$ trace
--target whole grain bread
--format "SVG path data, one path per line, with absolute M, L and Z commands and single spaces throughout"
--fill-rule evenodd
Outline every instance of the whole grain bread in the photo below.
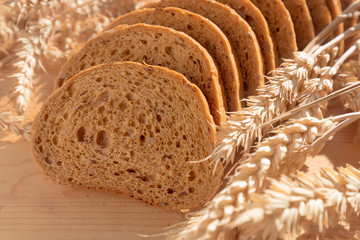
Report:
M 168 27 L 181 31 L 187 34 L 202 45 L 210 54 L 213 58 L 218 67 L 220 76 L 218 80 L 222 80 L 224 88 L 223 96 L 226 96 L 227 109 L 225 105 L 225 110 L 230 111 L 236 111 L 241 107 L 240 100 L 240 86 L 242 86 L 242 79 L 239 79 L 239 76 L 234 56 L 233 57 L 231 46 L 227 38 L 221 30 L 213 23 L 209 20 L 199 15 L 183 9 L 170 7 L 168 8 L 149 8 L 136 10 L 121 16 L 113 21 L 103 29 L 106 31 L 122 24 L 130 24 L 143 23 Z
M 89 41 L 77 52 L 73 54 L 61 69 L 55 82 L 57 88 L 59 87 L 70 78 L 79 72 L 87 68 L 104 63 L 126 61 L 144 62 L 151 65 L 157 65 L 164 66 L 183 74 L 193 83 L 199 87 L 206 97 L 216 124 L 226 121 L 221 90 L 218 80 L 218 71 L 212 58 L 206 50 L 197 42 L 186 34 L 169 28 L 158 26 L 143 24 L 135 24 L 133 25 L 121 25 L 97 36 Z
M 256 36 L 261 49 L 262 56 L 264 61 L 265 73 L 266 74 L 275 69 L 275 57 L 276 53 L 273 44 L 268 26 L 266 20 L 259 9 L 249 0 L 218 0 L 218 1 L 232 8 L 250 25 Z
M 41 109 L 34 122 L 31 135 L 31 148 L 34 161 L 39 165 L 45 175 L 59 183 L 81 188 L 110 191 L 123 194 L 152 205 L 170 209 L 185 209 L 198 207 L 207 202 L 220 185 L 223 167 L 219 165 L 215 171 L 210 162 L 190 163 L 206 157 L 213 151 L 215 142 L 213 121 L 205 98 L 199 89 L 181 74 L 163 67 L 144 65 L 138 63 L 125 62 L 99 65 L 85 70 L 76 75 L 49 97 Z
M 341 14 L 342 10 L 341 4 L 340 0 L 326 0 L 327 5 L 331 15 L 332 19 L 333 20 L 339 16 Z M 342 34 L 344 30 L 344 24 L 342 23 L 343 24 L 339 24 L 339 26 L 335 29 L 334 34 L 336 36 Z M 338 47 L 339 48 L 338 53 L 340 56 L 344 51 L 344 42 L 343 40 L 339 42 Z
M 311 15 L 314 26 L 315 33 L 316 35 L 323 29 L 328 25 L 331 23 L 332 19 L 331 20 L 331 15 L 325 0 L 306 0 L 307 5 Z
M 241 73 L 244 83 L 244 87 L 247 91 L 248 94 L 252 95 L 256 94 L 255 89 L 259 86 L 264 84 L 264 70 L 261 52 L 256 36 L 247 22 L 243 19 L 231 8 L 218 2 L 210 0 L 163 0 L 159 2 L 151 2 L 145 5 L 144 8 L 169 7 L 176 7 L 185 9 L 201 15 L 206 18 L 207 18 L 217 25 L 225 34 L 228 38 L 236 56 L 237 56 L 240 67 L 239 73 Z
M 293 59 L 293 53 L 298 50 L 296 42 L 296 36 L 294 26 L 289 12 L 281 0 L 251 0 L 259 9 L 262 13 L 267 21 L 273 41 L 274 46 L 277 50 L 277 55 L 278 63 L 281 63 L 282 58 Z
M 282 0 L 289 12 L 294 25 L 296 35 L 297 45 L 299 49 L 299 50 L 303 50 L 310 41 L 315 37 L 315 33 L 310 12 L 306 4 L 306 0 Z

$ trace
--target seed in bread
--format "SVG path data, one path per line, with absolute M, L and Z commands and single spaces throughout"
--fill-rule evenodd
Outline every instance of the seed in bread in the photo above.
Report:
M 199 15 L 183 9 L 170 7 L 168 8 L 149 8 L 136 10 L 117 18 L 104 28 L 105 31 L 122 24 L 128 24 L 145 23 L 153 25 L 158 25 L 172 28 L 178 31 L 181 31 L 187 34 L 202 45 L 210 54 L 213 58 L 219 69 L 220 79 L 222 82 L 224 87 L 224 91 L 223 95 L 226 96 L 227 111 L 237 111 L 240 107 L 240 81 L 238 73 L 234 56 L 233 57 L 231 46 L 227 38 L 221 30 L 213 23 L 209 20 Z
M 276 62 L 281 64 L 282 58 L 293 59 L 293 53 L 298 50 L 296 42 L 296 36 L 293 23 L 289 12 L 281 0 L 251 0 L 259 9 L 262 13 L 267 21 L 273 41 L 274 46 L 277 50 L 277 58 L 278 62 Z
M 244 82 L 244 87 L 249 95 L 255 95 L 257 87 L 264 84 L 264 70 L 261 52 L 256 36 L 247 22 L 243 19 L 231 8 L 218 2 L 210 0 L 163 0 L 159 2 L 152 2 L 145 5 L 144 8 L 169 7 L 176 7 L 185 9 L 201 15 L 206 18 L 207 18 L 217 25 L 225 34 L 228 38 L 236 56 L 237 56 L 239 65 L 239 73 L 242 74 L 242 78 Z
M 306 4 L 306 0 L 282 0 L 289 12 L 294 25 L 296 36 L 297 45 L 299 49 L 299 50 L 303 50 L 310 41 L 315 37 L 315 33 L 310 12 Z
M 265 70 L 265 74 L 266 74 L 275 69 L 275 51 L 266 20 L 259 9 L 249 0 L 218 0 L 218 2 L 225 4 L 232 8 L 250 25 L 256 36 L 260 47 L 264 63 Z
M 331 15 L 325 0 L 306 0 L 307 5 L 311 15 L 314 26 L 315 33 L 316 35 L 328 25 L 331 23 Z
M 186 34 L 169 28 L 158 26 L 143 24 L 128 25 L 130 26 L 121 25 L 97 36 L 86 43 L 78 52 L 74 53 L 61 69 L 55 82 L 56 87 L 60 87 L 66 81 L 77 73 L 87 68 L 104 63 L 123 61 L 127 61 L 144 62 L 151 65 L 157 65 L 164 66 L 183 74 L 193 83 L 197 85 L 202 91 L 207 99 L 216 124 L 219 124 L 226 121 L 221 90 L 218 80 L 218 72 L 215 64 L 212 58 L 206 50 L 197 42 Z
M 34 121 L 31 137 L 31 146 L 33 158 L 47 176 L 59 183 L 77 187 L 121 193 L 149 204 L 170 209 L 185 209 L 198 207 L 206 203 L 218 188 L 221 182 L 222 166 L 216 168 L 208 162 L 190 163 L 205 158 L 213 151 L 215 142 L 215 130 L 206 100 L 201 91 L 181 74 L 163 67 L 144 65 L 137 63 L 124 62 L 99 65 L 85 70 L 74 76 L 61 88 L 55 91 L 47 100 Z

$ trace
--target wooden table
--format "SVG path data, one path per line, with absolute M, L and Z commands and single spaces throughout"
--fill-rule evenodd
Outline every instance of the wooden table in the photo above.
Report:
M 163 228 L 182 221 L 185 215 L 180 212 L 168 211 L 149 206 L 123 196 L 109 193 L 74 189 L 55 184 L 40 173 L 40 171 L 32 161 L 28 142 L 18 137 L 0 132 L 0 240 L 50 240 L 78 240 L 87 239 L 109 240 L 122 239 L 128 240 L 144 239 L 136 234 L 154 234 L 162 232 Z M 304 169 L 314 173 L 319 170 L 320 166 L 344 166 L 348 162 L 359 168 L 360 152 L 359 145 L 354 144 L 353 140 L 356 130 L 356 125 L 352 125 L 343 130 L 330 141 L 316 158 L 309 157 Z M 42 103 L 51 92 L 54 73 L 48 73 L 41 76 L 36 83 L 34 98 L 30 107 L 29 119 L 39 110 Z M 7 92 L 9 88 L 8 82 L 4 81 L 0 83 L 0 106 L 8 103 Z M 330 106 L 329 115 L 342 111 L 339 104 L 334 104 Z M 327 233 L 328 237 L 343 233 L 343 227 L 339 226 L 334 230 Z M 358 217 L 353 217 L 354 226 L 360 226 L 360 221 Z M 313 239 L 312 235 L 304 234 L 299 239 Z M 162 239 L 161 237 L 150 239 Z

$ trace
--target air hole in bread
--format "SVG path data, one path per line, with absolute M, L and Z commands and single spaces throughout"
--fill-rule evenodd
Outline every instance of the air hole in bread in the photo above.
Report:
M 195 192 L 195 188 L 193 187 L 189 187 L 191 188 L 188 188 L 189 193 L 194 193 Z
M 116 49 L 110 52 L 112 53 L 109 53 L 113 56 L 117 54 L 118 52 L 118 50 Z
M 187 136 L 185 135 L 183 135 L 183 140 L 187 140 Z
M 174 56 L 175 55 L 175 51 L 173 47 L 169 46 L 166 46 L 165 49 L 166 54 L 171 55 L 169 56 Z
M 124 132 L 123 135 L 124 137 L 128 137 L 130 135 L 129 132 Z
M 134 151 L 130 151 L 130 156 L 133 157 L 134 155 Z
M 146 121 L 147 119 L 145 114 L 140 114 L 138 118 L 138 121 L 143 124 L 147 122 Z
M 85 63 L 80 66 L 80 70 L 84 70 L 86 68 L 86 64 Z
M 101 148 L 105 148 L 109 146 L 109 140 L 106 132 L 102 130 L 97 133 L 96 142 Z
M 94 175 L 90 173 L 89 176 L 92 177 Z
M 73 178 L 69 177 L 67 180 L 70 182 L 73 181 Z
M 135 94 L 131 93 L 127 93 L 125 96 L 129 101 L 133 101 L 135 98 Z
M 48 119 L 48 114 L 44 114 L 44 118 L 43 116 L 44 121 L 47 121 Z
M 139 189 L 136 191 L 140 194 L 141 194 L 145 193 L 140 189 Z
M 147 41 L 142 39 L 140 42 L 144 45 L 147 45 L 149 43 Z
M 43 153 L 43 147 L 40 145 L 38 148 L 39 152 L 42 153 Z
M 79 142 L 83 142 L 85 137 L 85 131 L 84 127 L 80 127 L 77 132 L 77 139 Z
M 161 122 L 162 120 L 161 116 L 159 115 L 157 115 L 156 118 L 158 122 Z
M 95 66 L 97 64 L 95 62 L 91 62 L 90 65 L 91 66 Z
M 102 106 L 98 108 L 98 113 L 101 114 L 105 111 L 105 107 L 103 106 Z
M 155 47 L 154 48 L 155 51 L 159 51 L 159 49 L 157 46 Z
M 121 102 L 121 104 L 120 102 L 118 106 L 119 110 L 121 110 L 123 111 L 127 109 L 129 105 L 125 102 Z
M 161 184 L 157 184 L 157 188 L 160 188 L 158 189 L 162 188 L 162 185 Z
M 106 117 L 105 116 L 102 120 L 103 125 L 106 126 L 108 122 L 108 118 Z
M 135 173 L 137 172 L 133 169 L 127 169 L 126 171 L 130 173 Z
M 167 191 L 168 194 L 173 194 L 174 192 L 174 190 L 170 188 L 168 188 Z
M 157 125 L 155 128 L 155 132 L 158 133 L 160 133 L 160 129 Z
M 196 176 L 196 173 L 194 171 L 190 171 L 189 173 L 188 180 L 191 181 L 195 180 Z
M 130 51 L 131 50 L 127 49 L 123 51 L 122 50 L 121 57 L 124 58 L 130 55 Z
M 101 82 L 102 81 L 102 77 L 100 77 L 96 79 L 96 82 Z
M 55 146 L 56 145 L 58 144 L 58 138 L 56 134 L 54 137 L 53 135 L 52 142 Z
M 47 164 L 51 165 L 52 163 L 52 161 L 47 157 L 46 156 L 44 160 Z
M 156 33 L 155 36 L 156 40 L 157 39 L 163 36 L 163 34 L 161 33 Z
M 140 138 L 140 144 L 143 145 L 144 145 L 145 141 L 146 141 L 146 137 L 143 135 L 141 135 Z
M 179 141 L 176 142 L 176 147 L 179 148 L 180 148 L 181 145 Z
M 146 62 L 148 62 L 148 58 L 145 54 L 143 57 L 143 61 Z
M 170 170 L 170 165 L 167 164 L 165 167 L 167 170 Z
M 105 92 L 100 93 L 97 97 L 94 104 L 97 105 L 98 105 L 102 102 L 105 102 L 109 97 L 109 92 L 107 91 L 103 91 Z
M 144 176 L 140 176 L 142 177 L 136 177 L 138 178 L 145 182 L 148 182 L 149 181 L 148 177 Z
M 188 26 L 187 24 L 187 29 L 189 30 L 193 30 L 193 26 L 189 24 Z
M 62 162 L 60 161 L 59 161 L 55 164 L 58 166 L 62 166 Z
M 116 176 L 119 176 L 120 174 L 118 172 L 114 172 L 115 177 Z
M 119 164 L 119 162 L 117 161 L 113 161 L 113 164 Z
M 87 54 L 84 54 L 80 59 L 80 61 L 84 60 L 87 56 Z

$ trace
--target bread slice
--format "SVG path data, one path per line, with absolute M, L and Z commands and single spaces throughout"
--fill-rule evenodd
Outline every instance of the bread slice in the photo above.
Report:
M 314 26 L 315 33 L 316 35 L 323 29 L 328 25 L 331 23 L 331 15 L 325 0 L 306 0 L 307 5 L 311 15 Z
M 289 12 L 281 0 L 251 0 L 259 9 L 262 13 L 267 21 L 273 41 L 273 43 L 277 51 L 278 56 L 277 57 L 278 63 L 281 63 L 282 58 L 293 58 L 293 53 L 298 50 L 296 42 L 296 37 L 293 23 Z
M 226 97 L 227 109 L 225 106 L 225 110 L 230 111 L 236 111 L 241 107 L 240 102 L 240 81 L 238 72 L 234 56 L 233 57 L 231 46 L 227 38 L 221 30 L 213 23 L 200 15 L 178 8 L 168 7 L 170 8 L 149 8 L 136 10 L 121 16 L 110 23 L 104 30 L 108 30 L 122 24 L 129 24 L 144 23 L 169 27 L 187 34 L 202 45 L 210 54 L 213 58 L 218 67 L 220 76 L 218 80 L 222 80 L 224 88 L 224 93 L 222 94 Z
M 310 41 L 315 37 L 315 33 L 310 12 L 306 4 L 306 0 L 282 0 L 289 12 L 294 25 L 296 36 L 297 45 L 299 49 L 299 50 L 303 50 Z
M 109 191 L 126 195 L 152 205 L 170 209 L 185 209 L 198 207 L 204 204 L 220 186 L 223 166 L 218 166 L 215 171 L 210 162 L 192 163 L 208 156 L 214 148 L 215 140 L 215 130 L 207 102 L 201 91 L 181 74 L 163 67 L 144 65 L 138 63 L 124 62 L 99 65 L 85 70 L 74 76 L 48 98 L 34 121 L 31 137 L 31 147 L 33 158 L 47 176 L 59 183 L 81 188 Z
M 217 25 L 225 34 L 229 40 L 236 56 L 237 56 L 240 67 L 239 73 L 241 73 L 244 84 L 244 88 L 248 90 L 247 92 L 250 96 L 256 94 L 255 89 L 259 86 L 264 84 L 264 70 L 260 47 L 257 41 L 256 36 L 247 22 L 243 19 L 231 8 L 218 2 L 210 0 L 163 0 L 160 2 L 154 2 L 146 4 L 143 8 L 166 7 L 176 7 L 185 9 L 201 15 L 206 18 L 207 18 Z
M 196 41 L 184 33 L 169 28 L 144 24 L 136 24 L 127 26 L 122 25 L 101 34 L 87 42 L 77 53 L 74 53 L 62 68 L 55 82 L 57 87 L 59 87 L 70 78 L 80 71 L 89 67 L 105 63 L 121 61 L 127 61 L 144 62 L 151 65 L 157 65 L 164 66 L 183 74 L 193 83 L 199 87 L 207 98 L 210 108 L 216 124 L 226 121 L 221 90 L 218 80 L 218 72 L 215 64 L 212 58 L 206 50 Z
M 258 42 L 260 46 L 265 68 L 265 74 L 266 74 L 275 69 L 275 57 L 276 53 L 273 44 L 268 26 L 266 20 L 259 9 L 249 0 L 218 0 L 218 1 L 232 8 L 250 25 L 256 36 Z
M 342 12 L 342 9 L 340 0 L 326 0 L 327 5 L 331 15 L 332 19 L 333 20 L 339 16 Z M 339 24 L 339 26 L 335 29 L 334 34 L 336 37 L 344 32 L 344 24 Z M 338 47 L 339 47 L 338 54 L 341 55 L 344 51 L 344 42 L 343 40 L 339 42 Z

